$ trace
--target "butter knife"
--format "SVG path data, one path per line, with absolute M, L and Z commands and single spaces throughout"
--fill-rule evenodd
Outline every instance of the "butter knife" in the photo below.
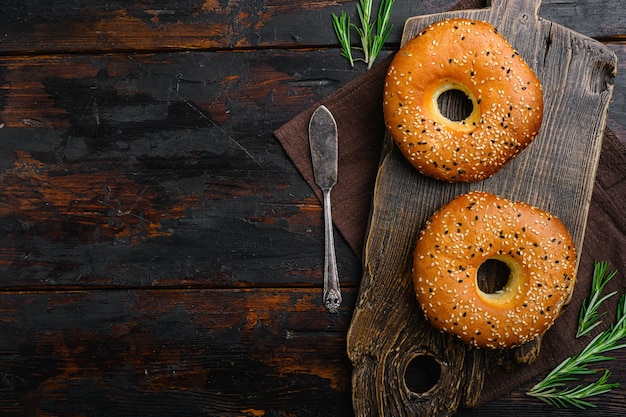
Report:
M 309 139 L 315 182 L 320 188 L 323 194 L 324 225 L 325 233 L 324 291 L 323 298 L 326 309 L 331 313 L 337 313 L 342 300 L 336 261 L 330 195 L 332 188 L 337 183 L 338 161 L 338 138 L 337 127 L 334 117 L 326 107 L 322 105 L 315 110 L 309 122 Z

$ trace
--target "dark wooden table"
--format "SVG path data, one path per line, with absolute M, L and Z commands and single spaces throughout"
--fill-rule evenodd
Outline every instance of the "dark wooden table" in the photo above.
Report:
M 338 315 L 327 314 L 321 303 L 323 238 L 321 206 L 271 132 L 364 71 L 362 64 L 352 68 L 339 54 L 330 14 L 354 10 L 355 2 L 313 1 L 77 1 L 60 0 L 32 2 L 4 0 L 0 18 L 0 416 L 351 416 L 351 366 L 346 354 L 346 337 L 361 275 L 359 260 L 339 235 L 336 242 L 345 302 Z M 621 60 L 607 126 L 626 144 L 626 13 L 620 0 L 578 2 L 544 1 L 539 15 L 604 42 L 617 53 Z M 461 410 L 461 416 L 592 415 L 592 411 L 557 410 L 524 395 L 533 381 L 476 410 Z M 394 29 L 382 57 L 398 47 L 403 21 L 410 16 L 447 10 L 455 0 L 396 1 L 393 16 Z M 593 415 L 620 416 L 626 415 L 626 389 L 621 387 L 595 400 Z M 626 351 L 618 351 L 611 367 L 615 379 L 626 385 Z

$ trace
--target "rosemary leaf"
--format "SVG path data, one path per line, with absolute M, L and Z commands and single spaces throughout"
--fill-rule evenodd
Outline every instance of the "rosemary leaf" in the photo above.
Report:
M 379 6 L 378 15 L 376 21 L 376 34 L 373 36 L 372 43 L 370 50 L 370 54 L 371 58 L 368 63 L 368 71 L 372 67 L 375 60 L 390 35 L 393 25 L 390 25 L 390 21 L 391 11 L 396 0 L 382 0 Z
M 570 405 L 580 408 L 593 407 L 593 404 L 584 399 L 605 393 L 619 386 L 619 383 L 607 383 L 610 373 L 607 369 L 598 380 L 588 385 L 581 385 L 571 388 L 566 387 L 566 382 L 576 380 L 578 375 L 587 375 L 596 373 L 588 366 L 594 363 L 613 360 L 615 358 L 604 355 L 608 352 L 626 347 L 626 343 L 620 343 L 626 336 L 626 295 L 622 295 L 618 303 L 615 323 L 592 339 L 581 352 L 564 360 L 548 374 L 545 378 L 530 389 L 527 394 L 554 406 L 563 407 Z
M 605 313 L 599 313 L 598 308 L 603 302 L 617 293 L 616 291 L 610 293 L 603 296 L 601 295 L 604 288 L 608 283 L 616 274 L 617 270 L 613 271 L 607 275 L 608 262 L 596 262 L 594 265 L 594 271 L 590 296 L 583 301 L 580 313 L 576 338 L 591 334 L 592 330 L 601 324 L 601 319 Z
M 351 22 L 343 10 L 340 17 L 332 15 L 335 32 L 342 48 L 341 55 L 347 58 L 353 67 L 355 61 L 362 61 L 366 63 L 368 71 L 373 65 L 373 64 L 389 36 L 393 27 L 390 23 L 390 19 L 391 13 L 395 0 L 381 0 L 376 18 L 373 22 L 372 20 L 373 0 L 360 0 L 356 5 L 360 26 Z M 350 33 L 353 29 L 360 38 L 360 47 L 352 47 L 350 41 Z M 352 49 L 359 50 L 363 53 L 363 57 L 354 57 L 352 53 Z
M 372 5 L 372 0 L 361 0 L 357 5 L 357 9 L 361 24 L 360 28 L 353 25 L 360 37 L 365 62 L 368 63 L 370 58 L 370 40 L 372 36 L 372 24 L 370 23 L 371 19 Z
M 528 395 L 538 398 L 551 405 L 562 408 L 571 405 L 581 409 L 595 407 L 594 404 L 585 399 L 609 392 L 611 389 L 619 387 L 619 383 L 607 383 L 611 373 L 606 369 L 602 376 L 597 380 L 590 384 L 585 386 L 581 385 L 559 391 L 554 387 L 549 389 L 530 391 Z
M 332 14 L 333 24 L 334 29 L 342 49 L 341 51 L 341 55 L 348 59 L 352 68 L 354 65 L 354 60 L 351 49 L 350 30 L 351 25 L 349 16 L 347 16 L 346 12 L 342 10 L 340 17 L 336 16 L 334 13 Z

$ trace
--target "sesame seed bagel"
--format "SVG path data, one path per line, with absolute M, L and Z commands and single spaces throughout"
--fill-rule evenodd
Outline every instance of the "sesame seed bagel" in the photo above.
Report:
M 541 83 L 533 71 L 507 41 L 487 22 L 463 19 L 451 19 L 432 24 L 401 48 L 390 64 L 384 86 L 383 110 L 387 129 L 400 150 L 415 168 L 425 175 L 449 182 L 474 182 L 490 177 L 522 150 L 529 145 L 539 132 L 543 115 L 543 100 Z M 443 93 L 461 91 L 471 103 L 471 113 L 463 120 L 452 120 L 442 114 L 438 101 Z
M 523 344 L 543 334 L 554 322 L 571 298 L 575 282 L 576 253 L 572 239 L 563 223 L 553 215 L 525 203 L 511 201 L 487 192 L 471 192 L 456 198 L 436 212 L 427 222 L 420 235 L 414 251 L 413 280 L 418 301 L 428 320 L 436 328 L 453 334 L 472 346 L 487 348 L 506 348 Z M 509 272 L 508 280 L 501 289 L 492 293 L 484 292 L 478 285 L 478 270 L 486 260 L 497 260 L 507 265 Z

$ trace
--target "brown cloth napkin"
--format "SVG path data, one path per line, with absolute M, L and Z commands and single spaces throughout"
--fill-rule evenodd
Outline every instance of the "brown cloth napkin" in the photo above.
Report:
M 358 256 L 362 253 L 377 170 L 381 155 L 384 130 L 382 111 L 382 96 L 383 82 L 391 56 L 298 116 L 274 132 L 287 153 L 320 199 L 322 195 L 314 182 L 308 140 L 308 125 L 312 112 L 321 104 L 326 105 L 336 118 L 339 132 L 339 180 L 332 193 L 333 214 L 335 225 Z M 575 339 L 578 314 L 583 298 L 589 293 L 594 261 L 609 261 L 612 269 L 620 269 L 620 273 L 611 282 L 605 291 L 617 291 L 621 294 L 626 294 L 626 214 L 626 153 L 624 147 L 613 133 L 606 129 L 590 209 L 578 274 L 578 283 L 570 306 L 545 336 L 539 358 L 533 364 L 521 367 L 513 372 L 498 371 L 486 378 L 481 397 L 481 404 L 505 394 L 525 382 L 547 372 L 567 357 L 583 349 L 589 339 Z M 618 297 L 614 296 L 604 305 L 608 313 L 600 329 L 605 329 L 613 320 Z M 463 0 L 454 6 L 455 10 L 484 7 L 484 0 Z M 562 340 L 572 341 L 564 346 Z

